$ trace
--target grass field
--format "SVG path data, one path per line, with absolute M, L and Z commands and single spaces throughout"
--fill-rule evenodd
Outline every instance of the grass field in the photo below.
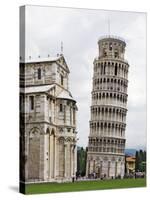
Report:
M 38 194 L 47 193 L 66 192 L 78 191 L 95 190 L 109 189 L 126 188 L 141 187 L 145 187 L 146 185 L 146 179 L 125 179 L 119 180 L 119 179 L 117 180 L 106 180 L 100 181 L 102 180 L 92 181 L 86 181 L 70 183 L 46 183 L 34 184 L 30 184 L 26 185 L 26 194 Z

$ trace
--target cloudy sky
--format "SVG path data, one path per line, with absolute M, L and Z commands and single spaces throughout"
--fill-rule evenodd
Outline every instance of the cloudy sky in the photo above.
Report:
M 113 35 L 123 37 L 127 44 L 125 57 L 128 61 L 130 65 L 129 73 L 128 100 L 127 126 L 126 133 L 126 148 L 145 148 L 146 144 L 146 13 L 129 12 L 94 10 L 77 9 L 57 8 L 53 7 L 27 6 L 26 13 L 26 60 L 30 56 L 35 60 L 39 55 L 44 58 L 49 54 L 51 56 L 56 56 L 56 54 L 61 52 L 61 41 L 63 41 L 63 52 L 68 65 L 70 69 L 70 89 L 77 102 L 78 108 L 77 125 L 79 141 L 78 140 L 78 145 L 87 146 L 89 131 L 90 110 L 91 100 L 92 81 L 93 71 L 93 60 L 98 54 L 98 47 L 97 42 L 100 36 L 109 35 L 108 28 L 108 20 L 110 20 L 110 34 Z

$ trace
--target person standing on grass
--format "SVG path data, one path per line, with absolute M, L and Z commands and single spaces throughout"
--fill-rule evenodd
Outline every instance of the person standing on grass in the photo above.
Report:
M 75 180 L 75 175 L 73 173 L 72 180 L 73 184 Z

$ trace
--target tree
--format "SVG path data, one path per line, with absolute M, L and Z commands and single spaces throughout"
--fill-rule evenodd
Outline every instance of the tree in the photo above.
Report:
M 136 157 L 135 166 L 135 171 L 137 172 L 139 169 L 139 154 L 137 150 L 135 156 Z
M 140 164 L 143 160 L 143 151 L 141 149 L 139 152 L 139 156 L 138 154 L 139 158 L 139 162 Z
M 85 176 L 86 172 L 86 165 L 87 151 L 82 147 L 78 147 L 77 154 L 77 175 Z
M 127 174 L 127 165 L 126 158 L 127 160 L 127 155 L 125 155 L 125 167 L 124 171 L 125 169 L 125 174 Z
M 146 151 L 138 150 L 140 151 L 136 151 L 136 157 L 135 168 L 136 173 L 137 171 L 144 172 L 146 171 Z
M 146 161 L 146 151 L 144 151 L 143 154 L 143 161 L 147 162 Z

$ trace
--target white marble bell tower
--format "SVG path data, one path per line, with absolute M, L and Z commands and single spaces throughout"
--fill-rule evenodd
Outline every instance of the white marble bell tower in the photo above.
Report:
M 124 151 L 125 149 L 125 131 L 126 125 L 127 103 L 128 72 L 129 66 L 128 62 L 124 58 L 125 49 L 126 45 L 125 41 L 120 38 L 116 37 L 107 36 L 102 38 L 98 41 L 99 55 L 94 61 L 93 87 L 92 92 L 91 118 L 90 121 L 90 130 L 88 146 L 86 173 L 87 176 L 93 176 L 93 174 L 100 178 L 106 177 L 107 178 L 124 177 L 125 155 Z

